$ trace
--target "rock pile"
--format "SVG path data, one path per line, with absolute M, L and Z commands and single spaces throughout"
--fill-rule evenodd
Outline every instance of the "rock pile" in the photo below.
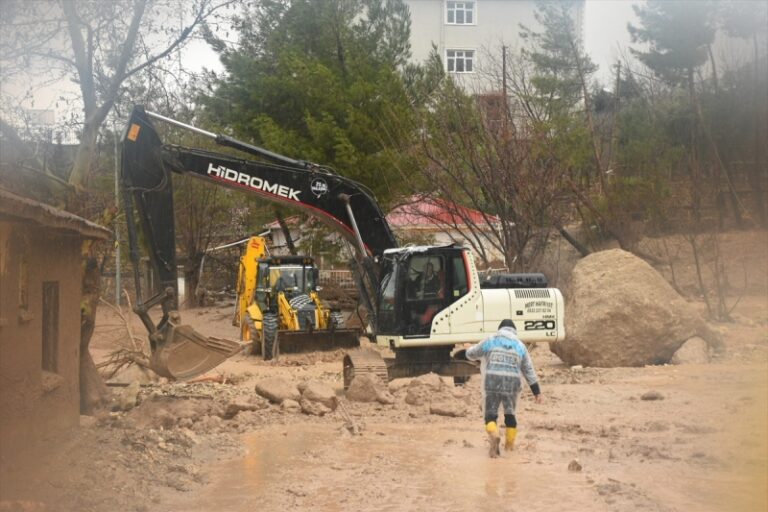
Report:
M 455 387 L 451 379 L 445 380 L 436 374 L 431 373 L 413 378 L 403 378 L 394 380 L 385 385 L 376 375 L 368 374 L 357 375 L 352 381 L 345 395 L 350 401 L 357 402 L 377 403 L 387 405 L 392 405 L 397 409 L 404 407 L 410 409 L 409 414 L 413 416 L 425 413 L 451 417 L 463 417 L 469 413 L 469 406 L 472 401 L 471 393 L 464 387 Z
M 433 394 L 443 391 L 444 384 L 439 375 L 432 373 L 413 378 L 407 388 L 407 393 L 405 398 L 405 402 L 411 405 L 419 406 L 432 401 Z
M 308 415 L 322 416 L 335 410 L 338 404 L 338 399 L 334 389 L 325 383 L 318 381 L 301 382 L 298 386 L 289 380 L 279 377 L 270 377 L 258 381 L 254 387 L 257 394 L 275 404 L 280 405 L 282 410 L 286 412 L 296 412 L 301 411 Z
M 454 387 L 453 383 L 448 383 L 437 374 L 431 373 L 411 379 L 407 384 L 394 382 L 390 384 L 390 389 L 395 389 L 397 395 L 404 395 L 404 402 L 414 407 L 426 407 L 430 414 L 452 417 L 463 417 L 469 413 L 469 405 L 471 398 L 469 391 L 463 387 Z

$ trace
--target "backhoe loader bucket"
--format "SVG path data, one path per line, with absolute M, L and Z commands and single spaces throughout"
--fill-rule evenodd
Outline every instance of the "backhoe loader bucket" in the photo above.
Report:
M 361 334 L 360 329 L 352 328 L 341 328 L 332 330 L 306 330 L 298 331 L 282 330 L 278 331 L 276 354 L 312 352 L 317 351 L 330 351 L 338 349 L 343 349 L 359 347 L 360 343 L 359 338 Z
M 162 332 L 158 331 L 153 337 L 156 341 L 156 347 L 151 358 L 151 367 L 158 375 L 176 380 L 186 380 L 202 374 L 214 368 L 228 358 L 241 351 L 245 344 L 235 341 L 219 338 L 203 336 L 188 325 L 175 325 L 169 322 Z

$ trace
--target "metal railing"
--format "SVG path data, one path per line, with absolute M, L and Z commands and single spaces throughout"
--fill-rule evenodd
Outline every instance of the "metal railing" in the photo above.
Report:
M 319 283 L 321 286 L 330 284 L 344 288 L 354 288 L 356 285 L 351 271 L 347 270 L 320 270 L 319 275 Z

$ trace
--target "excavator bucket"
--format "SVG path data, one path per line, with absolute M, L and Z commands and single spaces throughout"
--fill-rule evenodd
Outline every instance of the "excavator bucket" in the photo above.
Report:
M 359 339 L 361 331 L 355 328 L 340 328 L 332 330 L 319 330 L 307 331 L 309 330 L 296 331 L 282 330 L 278 332 L 277 341 L 277 353 L 281 354 L 292 353 L 298 353 L 320 351 L 330 351 L 338 349 L 343 349 L 359 347 L 360 343 Z
M 202 374 L 214 368 L 228 358 L 241 351 L 245 344 L 236 341 L 212 337 L 205 337 L 188 325 L 178 325 L 168 324 L 152 355 L 151 368 L 159 375 L 175 380 L 186 380 Z

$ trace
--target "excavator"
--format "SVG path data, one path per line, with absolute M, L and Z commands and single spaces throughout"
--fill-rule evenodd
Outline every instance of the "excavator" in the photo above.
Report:
M 344 328 L 344 316 L 340 311 L 331 309 L 322 302 L 318 294 L 318 270 L 310 256 L 269 256 L 266 238 L 253 235 L 247 242 L 240 261 L 237 285 L 237 307 L 232 324 L 240 326 L 241 341 L 252 341 L 252 353 L 262 355 L 265 360 L 274 359 L 280 352 L 288 353 L 351 347 L 359 346 L 360 329 Z
M 364 347 L 349 351 L 343 358 L 343 373 L 345 388 L 358 374 L 371 373 L 385 381 L 432 372 L 462 380 L 478 372 L 477 366 L 463 357 L 463 350 L 455 350 L 457 344 L 477 342 L 496 331 L 501 319 L 514 319 L 522 342 L 555 341 L 564 339 L 564 301 L 559 289 L 549 287 L 543 274 L 508 274 L 502 279 L 481 283 L 471 250 L 456 244 L 437 246 L 399 246 L 373 193 L 361 184 L 314 163 L 293 159 L 221 134 L 215 134 L 135 106 L 122 136 L 121 181 L 137 295 L 135 310 L 149 332 L 153 368 L 158 374 L 181 380 L 209 370 L 242 349 L 242 343 L 203 336 L 181 322 L 177 301 L 172 173 L 194 176 L 208 183 L 247 191 L 262 199 L 310 214 L 340 234 L 355 249 L 352 267 L 362 307 L 367 311 L 367 334 L 376 345 L 392 350 L 394 357 L 383 358 L 380 351 Z M 219 145 L 249 154 L 247 159 L 211 151 L 164 144 L 152 121 L 167 123 L 212 139 Z M 139 284 L 139 226 L 158 277 L 159 290 L 144 301 Z M 149 310 L 159 306 L 163 314 L 156 322 L 149 314 Z

